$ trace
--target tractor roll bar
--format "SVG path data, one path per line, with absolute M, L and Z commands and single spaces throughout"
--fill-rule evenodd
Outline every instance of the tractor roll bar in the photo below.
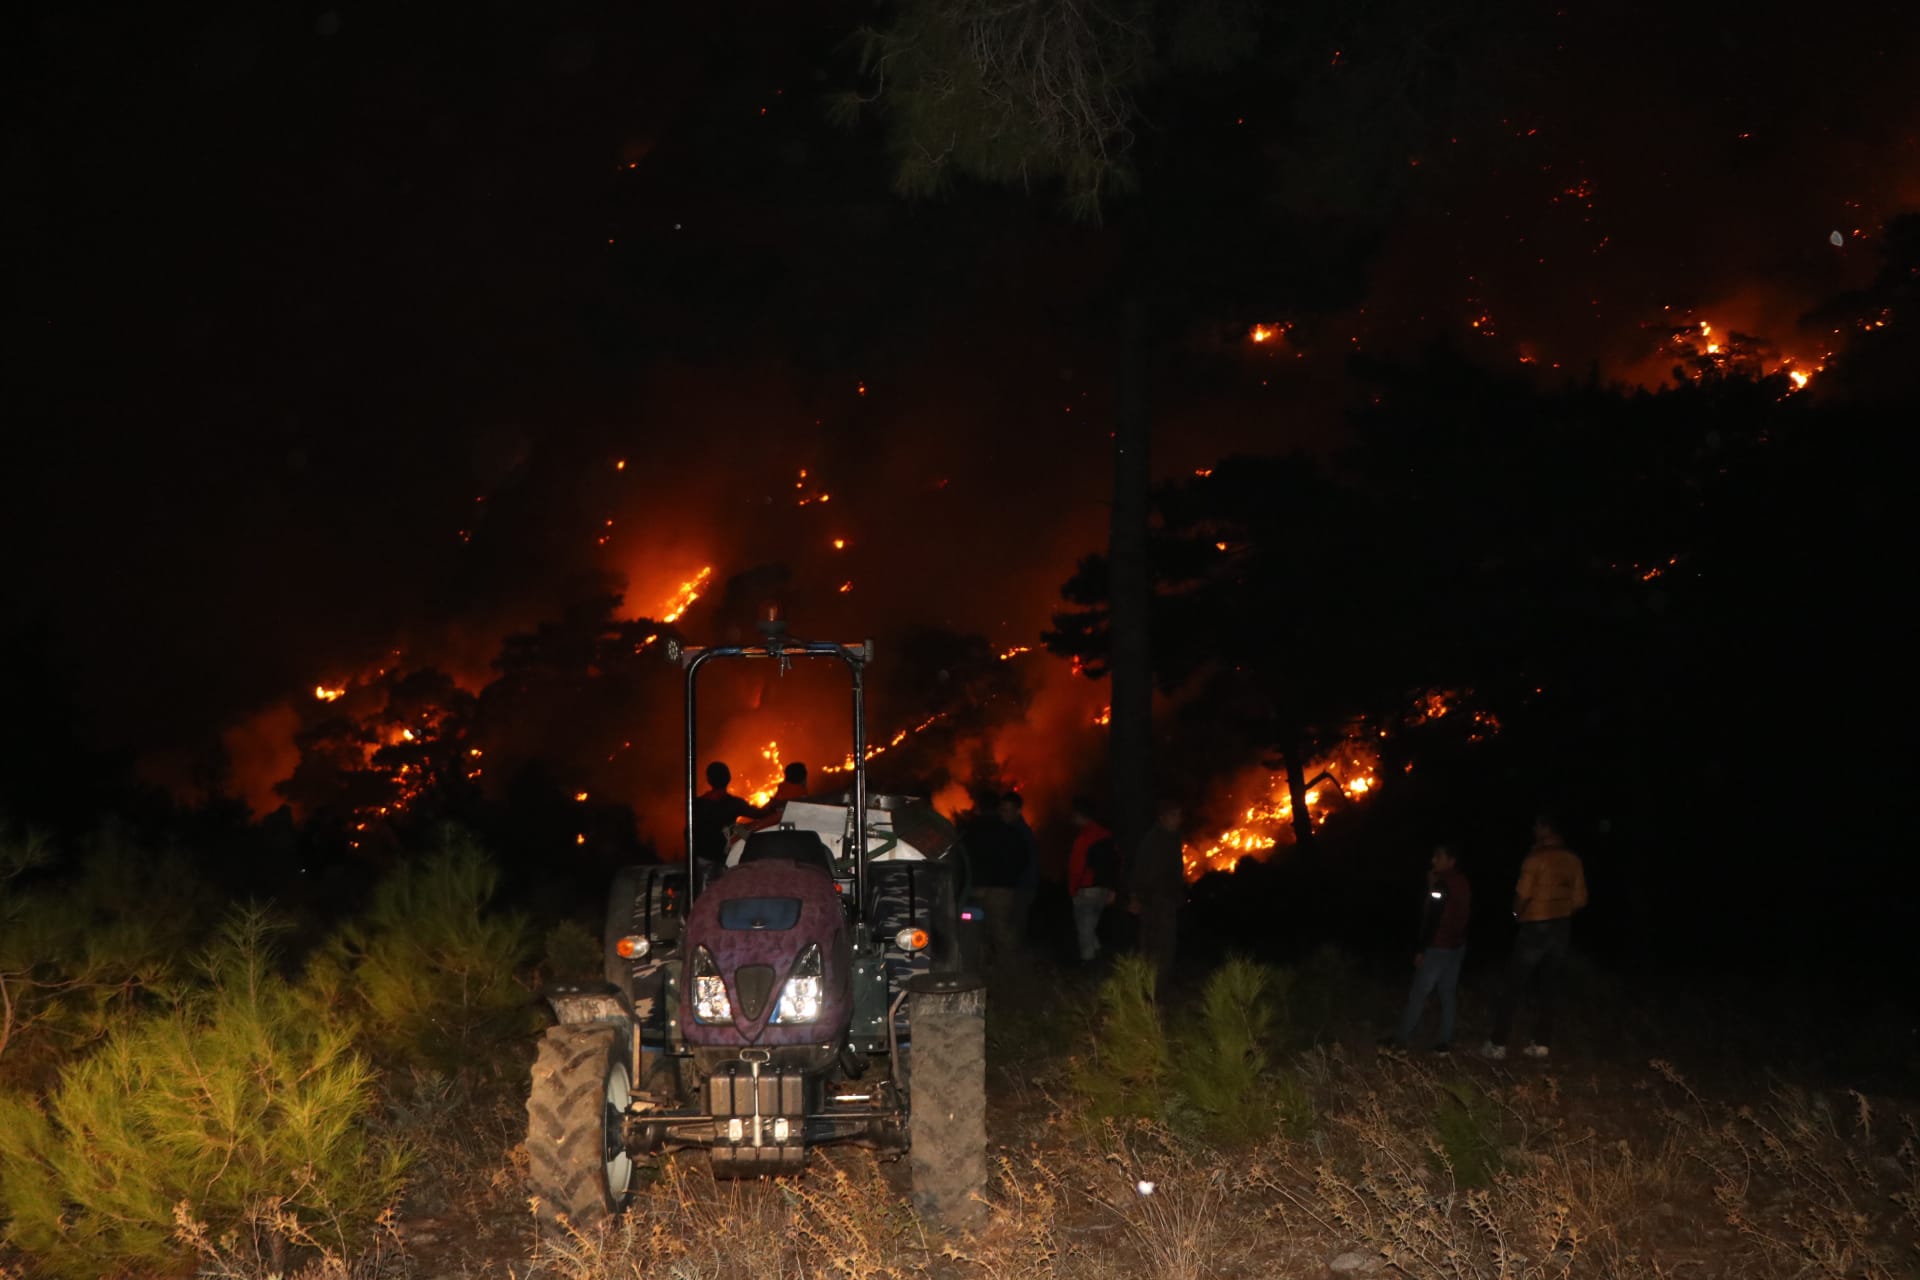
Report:
M 686 850 L 689 889 L 683 900 L 683 913 L 689 911 L 698 888 L 695 860 L 693 820 L 698 774 L 696 747 L 696 686 L 699 670 L 709 661 L 721 658 L 771 659 L 783 661 L 795 658 L 838 658 L 846 664 L 851 676 L 853 740 L 854 875 L 853 920 L 863 919 L 867 856 L 866 803 L 866 737 L 864 711 L 864 668 L 873 658 L 872 640 L 854 643 L 788 641 L 776 632 L 763 645 L 687 647 L 669 641 L 667 656 L 680 664 L 685 674 Z

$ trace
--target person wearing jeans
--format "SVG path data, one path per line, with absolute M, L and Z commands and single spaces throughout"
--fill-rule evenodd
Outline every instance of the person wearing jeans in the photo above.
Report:
M 1444 844 L 1433 849 L 1427 881 L 1427 895 L 1415 960 L 1414 982 L 1396 1032 L 1384 1042 L 1386 1047 L 1403 1049 L 1409 1046 L 1430 996 L 1438 992 L 1441 1017 L 1438 1039 L 1434 1046 L 1435 1053 L 1449 1053 L 1455 1031 L 1457 1004 L 1457 986 L 1465 951 L 1467 927 L 1471 909 L 1471 885 L 1458 869 L 1454 852 Z
M 1498 1003 L 1492 1036 L 1482 1051 L 1493 1060 L 1505 1059 L 1515 1014 L 1531 988 L 1534 1011 L 1534 1036 L 1523 1052 L 1528 1058 L 1543 1059 L 1549 1057 L 1558 980 L 1569 953 L 1572 914 L 1586 906 L 1588 896 L 1582 860 L 1567 848 L 1553 823 L 1543 818 L 1536 820 L 1534 846 L 1523 862 L 1514 900 L 1515 917 L 1519 926 L 1506 983 Z

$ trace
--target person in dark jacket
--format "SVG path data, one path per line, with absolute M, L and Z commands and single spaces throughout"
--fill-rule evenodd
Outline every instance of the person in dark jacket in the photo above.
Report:
M 1414 982 L 1396 1033 L 1383 1043 L 1388 1047 L 1406 1049 L 1419 1023 L 1429 995 L 1438 992 L 1442 1022 L 1433 1052 L 1448 1054 L 1455 1031 L 1458 980 L 1464 958 L 1466 933 L 1471 911 L 1471 886 L 1458 868 L 1456 858 L 1449 846 L 1439 845 L 1432 852 L 1420 932 L 1416 945 Z
M 713 761 L 705 768 L 709 789 L 695 798 L 693 805 L 693 837 L 694 871 L 703 886 L 723 865 L 726 857 L 731 829 L 736 822 L 756 820 L 762 816 L 762 811 L 729 791 L 731 773 L 725 762 Z
M 965 846 L 972 888 L 971 896 L 984 920 L 985 964 L 995 968 L 1006 968 L 1018 960 L 1021 935 L 1019 925 L 1020 887 L 1026 872 L 1029 848 L 1017 804 L 1010 796 L 1004 796 L 966 829 Z
M 1184 815 L 1182 806 L 1175 800 L 1162 800 L 1155 823 L 1143 838 L 1128 874 L 1131 908 L 1139 917 L 1139 950 L 1155 965 L 1160 983 L 1164 985 L 1170 975 L 1176 954 L 1178 919 L 1186 891 L 1182 830 Z

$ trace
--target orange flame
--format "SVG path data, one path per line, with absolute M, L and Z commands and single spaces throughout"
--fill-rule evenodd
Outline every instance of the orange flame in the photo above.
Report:
M 678 621 L 692 604 L 699 599 L 713 575 L 712 566 L 704 566 L 690 579 L 681 583 L 675 591 L 661 606 L 657 616 L 660 621 L 671 623 Z
M 332 702 L 342 697 L 346 691 L 344 687 L 331 687 L 323 685 L 317 685 L 313 692 L 314 697 L 321 702 Z

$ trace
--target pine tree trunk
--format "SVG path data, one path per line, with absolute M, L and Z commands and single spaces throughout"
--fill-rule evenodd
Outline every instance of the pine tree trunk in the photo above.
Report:
M 1150 410 L 1148 400 L 1149 335 L 1145 300 L 1135 296 L 1122 303 L 1115 406 L 1113 495 L 1109 551 L 1111 622 L 1110 662 L 1112 707 L 1109 739 L 1116 837 L 1126 857 L 1131 855 L 1146 832 L 1153 811 L 1151 622 L 1152 580 L 1148 552 Z
M 1297 849 L 1303 853 L 1311 850 L 1314 838 L 1312 817 L 1307 798 L 1308 789 L 1304 771 L 1304 751 L 1296 746 L 1285 753 L 1285 765 L 1291 805 L 1291 818 Z

